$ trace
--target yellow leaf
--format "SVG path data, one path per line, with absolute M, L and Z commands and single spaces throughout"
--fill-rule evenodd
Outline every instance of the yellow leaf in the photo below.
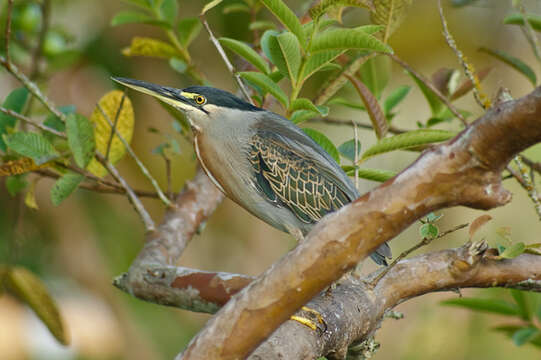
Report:
M 171 45 L 163 41 L 151 38 L 143 37 L 134 37 L 129 47 L 123 49 L 122 54 L 126 56 L 146 56 L 151 57 L 166 58 L 168 59 L 179 55 L 175 48 Z
M 19 159 L 6 162 L 0 165 L 0 177 L 4 176 L 8 176 L 26 173 L 37 169 L 49 166 L 47 163 L 39 165 L 35 164 L 35 162 L 30 158 L 24 157 Z
M 389 37 L 399 26 L 405 17 L 407 10 L 412 3 L 412 0 L 374 0 L 373 3 L 374 9 L 371 13 L 371 19 L 372 23 L 386 26 L 384 34 L 384 42 L 387 42 Z
M 25 268 L 19 267 L 12 267 L 7 272 L 5 279 L 8 289 L 28 305 L 44 323 L 59 342 L 66 345 L 70 342 L 64 328 L 62 320 L 56 304 L 39 278 Z
M 39 210 L 35 197 L 35 187 L 37 183 L 37 181 L 41 178 L 36 178 L 35 180 L 31 182 L 25 196 L 25 205 L 30 208 L 37 210 Z
M 107 147 L 112 134 L 112 129 L 107 120 L 97 106 L 90 118 L 90 121 L 95 124 L 94 132 L 96 144 L 96 150 L 100 153 L 105 156 L 107 151 Z M 128 97 L 126 96 L 122 105 L 118 118 L 116 128 L 119 134 L 130 144 L 132 138 L 134 125 L 134 116 L 132 104 Z M 123 98 L 123 92 L 115 90 L 103 96 L 99 101 L 99 105 L 107 115 L 110 122 L 114 123 L 118 111 Z M 124 155 L 126 150 L 122 142 L 116 134 L 112 140 L 108 159 L 113 164 L 119 161 Z M 107 171 L 94 157 L 87 167 L 87 170 L 97 176 L 102 177 L 107 174 Z

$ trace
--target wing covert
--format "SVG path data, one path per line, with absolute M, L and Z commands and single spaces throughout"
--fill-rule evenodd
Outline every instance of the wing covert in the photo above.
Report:
M 314 223 L 321 219 L 324 215 L 340 208 L 351 201 L 350 197 L 344 192 L 334 178 L 330 177 L 317 166 L 316 162 L 293 151 L 277 138 L 270 136 L 262 136 L 257 132 L 252 138 L 250 145 L 250 153 L 249 158 L 257 179 L 257 186 L 269 201 L 274 202 L 278 205 L 284 205 L 291 209 L 300 220 L 306 223 Z

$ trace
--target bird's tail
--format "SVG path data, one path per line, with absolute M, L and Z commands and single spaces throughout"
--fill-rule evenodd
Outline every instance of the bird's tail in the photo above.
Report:
M 386 259 L 387 258 L 392 258 L 392 255 L 391 250 L 388 244 L 384 243 L 374 252 L 370 255 L 370 256 L 375 263 L 379 265 L 388 265 Z

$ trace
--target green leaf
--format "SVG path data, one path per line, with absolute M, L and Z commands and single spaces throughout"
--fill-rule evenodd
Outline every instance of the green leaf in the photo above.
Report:
M 314 54 L 311 54 L 305 62 L 303 69 L 302 75 L 300 77 L 301 80 L 304 81 L 327 65 L 339 56 L 345 52 L 345 50 L 330 50 L 326 51 L 322 51 Z
M 277 40 L 281 51 L 282 58 L 290 78 L 292 84 L 296 84 L 297 80 L 301 63 L 301 55 L 299 43 L 297 39 L 293 34 L 289 32 L 285 32 L 277 36 Z
M 362 168 L 358 168 L 358 177 L 369 180 L 380 182 L 384 182 L 393 177 L 396 176 L 396 172 L 386 170 L 378 169 Z M 344 170 L 348 176 L 355 176 L 355 167 L 351 166 L 343 166 Z
M 513 316 L 517 316 L 519 312 L 516 305 L 505 301 L 500 299 L 467 298 L 465 297 L 460 298 L 452 299 L 441 302 L 442 305 L 446 305 L 462 307 L 467 308 L 473 310 L 486 312 L 504 315 Z
M 486 53 L 492 56 L 510 66 L 528 78 L 528 79 L 535 87 L 536 83 L 536 76 L 533 70 L 521 60 L 506 53 L 506 52 L 499 50 L 495 50 L 483 47 L 478 50 L 485 53 Z
M 208 2 L 203 8 L 200 15 L 203 15 L 210 10 L 220 4 L 223 0 L 215 0 Z
M 173 57 L 169 59 L 169 64 L 171 68 L 178 72 L 182 74 L 184 74 L 188 67 L 188 65 L 182 60 L 178 58 L 174 57 Z
M 541 334 L 540 330 L 537 328 L 533 326 L 530 326 L 519 329 L 511 336 L 513 341 L 516 346 L 520 346 L 524 344 L 529 342 Z
M 405 85 L 396 88 L 385 100 L 383 106 L 383 110 L 387 118 L 390 115 L 392 110 L 405 99 L 412 87 Z
M 302 130 L 309 136 L 327 152 L 339 165 L 340 163 L 340 156 L 338 150 L 332 142 L 327 136 L 320 132 L 316 130 L 309 128 L 303 128 Z
M 380 99 L 382 93 L 389 81 L 391 74 L 391 59 L 386 56 L 377 56 L 369 59 L 364 62 L 359 71 L 360 76 L 363 82 L 377 99 Z
M 264 73 L 269 75 L 270 71 L 268 64 L 255 50 L 253 50 L 250 46 L 243 42 L 234 39 L 222 37 L 218 40 L 222 45 L 228 48 L 245 59 L 252 64 L 258 69 Z
M 28 98 L 29 93 L 26 88 L 18 88 L 9 93 L 3 102 L 2 107 L 13 111 L 17 113 L 21 113 L 25 105 Z M 0 150 L 6 152 L 6 145 L 3 139 L 3 135 L 8 133 L 8 128 L 14 128 L 16 123 L 16 118 L 15 118 L 3 113 L 0 113 Z
M 178 12 L 178 5 L 177 0 L 161 0 L 161 4 L 159 9 L 160 17 L 161 18 L 165 20 L 168 24 L 173 25 L 177 16 Z
M 416 77 L 413 73 L 409 73 L 412 78 L 415 82 L 425 97 L 431 109 L 432 117 L 438 117 L 446 108 L 446 106 L 432 90 L 420 79 Z
M 436 215 L 434 212 L 430 212 L 426 217 L 426 221 L 430 223 L 433 223 L 437 221 L 444 216 L 443 215 L 443 214 Z
M 251 22 L 248 28 L 252 31 L 263 31 L 271 29 L 276 29 L 276 25 L 273 22 L 269 21 L 265 21 L 261 20 L 263 21 L 257 21 Z
M 353 109 L 357 110 L 366 111 L 366 109 L 364 105 L 356 102 L 351 101 L 347 99 L 340 97 L 335 97 L 327 102 L 328 105 L 340 105 Z
M 239 72 L 238 74 L 243 78 L 249 82 L 259 87 L 263 90 L 273 95 L 277 100 L 281 102 L 284 107 L 287 108 L 289 102 L 287 96 L 279 86 L 267 76 L 261 73 L 257 72 Z
M 84 179 L 83 175 L 72 172 L 68 172 L 56 181 L 51 190 L 51 200 L 54 205 L 57 206 L 67 198 L 78 186 Z
M 13 197 L 17 195 L 18 193 L 22 191 L 27 187 L 28 183 L 25 179 L 25 177 L 21 175 L 17 175 L 15 176 L 10 176 L 6 178 L 5 182 L 6 188 L 9 194 Z
M 249 13 L 251 8 L 247 5 L 243 3 L 235 3 L 228 5 L 224 6 L 223 10 L 223 14 L 227 14 L 239 12 L 244 12 Z
M 154 0 L 123 0 L 130 3 L 134 5 L 144 9 L 150 10 L 152 9 L 153 1 Z
M 346 158 L 352 161 L 353 162 L 357 159 L 359 158 L 361 151 L 361 143 L 358 139 L 356 143 L 354 138 L 345 142 L 338 147 L 339 152 Z M 355 149 L 356 151 L 357 149 L 357 155 L 356 153 Z
M 502 258 L 506 259 L 510 259 L 514 258 L 518 256 L 524 252 L 526 248 L 525 244 L 523 242 L 519 242 L 513 244 L 505 249 L 499 256 Z
M 68 139 L 68 143 L 73 153 L 76 164 L 81 168 L 86 168 L 93 156 L 95 148 L 94 129 L 91 123 L 85 116 L 78 114 L 69 114 L 66 119 L 66 131 Z
M 54 129 L 60 132 L 64 132 L 65 130 L 65 124 L 60 118 L 53 114 L 52 114 L 48 116 L 44 122 L 44 125 Z M 67 106 L 62 106 L 57 109 L 62 113 L 66 115 L 73 113 L 75 113 L 76 109 L 75 105 L 65 105 Z
M 194 39 L 198 36 L 202 28 L 202 24 L 198 18 L 184 18 L 179 21 L 177 27 L 177 31 L 179 38 L 180 43 L 186 48 L 191 44 Z
M 148 15 L 134 11 L 123 11 L 116 14 L 111 21 L 111 26 L 117 26 L 125 24 L 133 24 L 137 23 L 160 26 L 167 29 L 171 29 L 171 25 L 165 21 L 156 19 Z
M 513 13 L 509 15 L 503 20 L 504 25 L 505 24 L 525 25 L 524 19 L 521 13 Z M 538 15 L 534 13 L 527 13 L 526 16 L 527 20 L 535 31 L 541 31 L 541 16 Z
M 321 116 L 319 112 L 315 112 L 310 110 L 300 109 L 301 110 L 297 110 L 290 116 L 290 121 L 297 125 L 311 119 Z
M 303 49 L 306 44 L 306 39 L 300 22 L 298 18 L 288 6 L 281 0 L 260 0 L 280 21 L 289 31 L 295 35 L 300 44 Z
M 527 320 L 531 319 L 532 315 L 533 315 L 529 307 L 526 295 L 523 291 L 514 289 L 510 289 L 510 293 L 518 307 L 520 314 L 521 318 L 525 320 Z
M 10 135 L 4 135 L 4 140 L 8 148 L 9 148 L 21 155 L 32 158 L 37 165 L 39 165 L 58 157 L 59 155 L 49 141 L 42 135 L 38 133 L 26 132 L 17 132 Z
M 408 132 L 390 137 L 384 138 L 370 148 L 364 153 L 362 158 L 365 159 L 375 155 L 401 149 L 406 149 L 411 147 L 445 141 L 450 139 L 457 135 L 457 133 L 443 130 L 423 129 Z
M 419 229 L 419 233 L 422 238 L 434 239 L 438 236 L 439 232 L 439 228 L 431 223 L 427 223 L 422 225 L 421 225 Z
M 302 109 L 311 111 L 322 115 L 325 116 L 326 114 L 323 108 L 315 105 L 309 99 L 305 98 L 296 98 L 290 105 L 290 106 L 289 110 L 293 111 Z
M 11 267 L 4 278 L 9 288 L 16 296 L 27 304 L 42 321 L 47 327 L 52 334 L 61 344 L 66 345 L 70 342 L 64 328 L 62 320 L 57 306 L 47 289 L 40 279 L 32 273 L 24 268 L 20 267 Z
M 392 53 L 392 49 L 375 37 L 361 30 L 356 29 L 336 28 L 324 32 L 318 35 L 313 38 L 310 51 L 314 52 L 318 52 L 330 50 L 346 50 L 353 49 L 360 50 L 364 49 L 388 53 Z

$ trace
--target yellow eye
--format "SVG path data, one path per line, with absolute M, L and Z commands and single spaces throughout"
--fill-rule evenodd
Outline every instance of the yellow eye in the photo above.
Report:
M 206 98 L 204 96 L 198 95 L 194 98 L 194 99 L 197 104 L 200 105 L 204 104 L 206 102 Z

